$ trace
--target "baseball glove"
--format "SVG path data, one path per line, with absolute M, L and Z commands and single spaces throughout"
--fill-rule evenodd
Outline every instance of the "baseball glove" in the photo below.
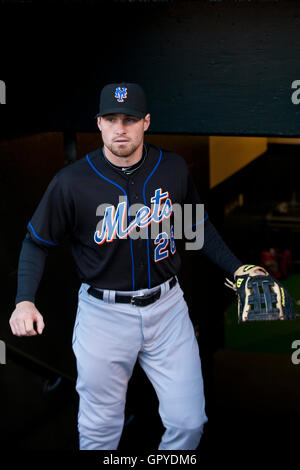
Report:
M 235 284 L 226 278 L 225 285 L 235 291 L 238 297 L 238 322 L 272 320 L 279 320 L 294 319 L 295 316 L 292 299 L 284 287 L 276 280 L 262 267 L 253 265 L 242 265 L 235 274 Z M 254 271 L 258 269 L 266 274 L 258 274 Z

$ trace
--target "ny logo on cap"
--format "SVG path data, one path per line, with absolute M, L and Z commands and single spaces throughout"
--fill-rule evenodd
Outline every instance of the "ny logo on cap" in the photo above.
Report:
M 117 87 L 115 93 L 115 98 L 116 98 L 118 102 L 124 102 L 124 98 L 125 100 L 127 97 L 127 88 L 125 88 Z

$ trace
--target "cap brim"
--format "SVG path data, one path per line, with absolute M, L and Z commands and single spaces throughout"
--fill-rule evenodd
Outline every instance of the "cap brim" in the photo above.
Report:
M 105 111 L 99 112 L 96 116 L 95 114 L 95 118 L 106 115 L 111 114 L 118 114 L 118 113 L 130 115 L 135 116 L 140 118 L 144 118 L 147 113 L 143 113 L 136 110 L 130 108 L 120 107 L 116 107 L 112 108 L 103 110 Z

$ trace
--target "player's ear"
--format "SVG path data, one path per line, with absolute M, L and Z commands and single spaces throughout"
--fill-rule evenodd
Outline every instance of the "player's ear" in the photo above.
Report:
M 101 117 L 97 117 L 97 125 L 101 133 Z
M 144 121 L 144 131 L 147 131 L 150 125 L 150 115 L 149 113 L 145 116 Z

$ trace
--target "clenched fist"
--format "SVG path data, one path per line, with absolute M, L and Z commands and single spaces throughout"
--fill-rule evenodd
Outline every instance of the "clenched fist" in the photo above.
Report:
M 27 301 L 22 301 L 16 305 L 16 307 L 10 318 L 9 323 L 13 334 L 17 336 L 34 336 L 38 334 L 42 334 L 45 325 L 44 324 L 43 318 L 39 311 L 36 308 L 33 302 Z M 34 327 L 36 324 L 36 330 Z

